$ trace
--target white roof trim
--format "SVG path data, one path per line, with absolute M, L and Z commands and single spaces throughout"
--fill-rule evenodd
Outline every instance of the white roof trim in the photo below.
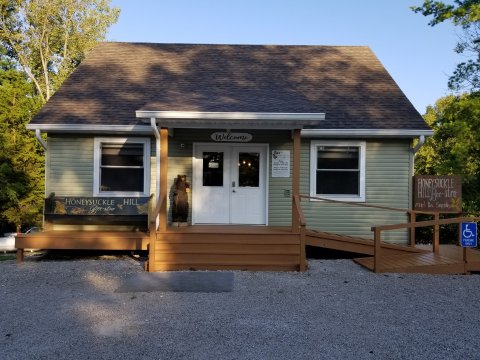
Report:
M 325 119 L 325 113 L 267 113 L 245 112 L 201 112 L 179 111 L 148 111 L 138 110 L 136 113 L 137 118 L 154 119 L 159 126 L 171 128 L 194 128 L 209 129 L 216 128 L 239 129 L 284 129 L 289 130 L 302 128 L 306 126 L 316 126 Z
M 26 128 L 30 130 L 38 130 L 51 133 L 55 132 L 68 133 L 97 133 L 118 134 L 122 133 L 147 134 L 152 134 L 152 129 L 150 125 L 102 125 L 80 124 L 27 124 Z
M 318 121 L 325 120 L 325 113 L 281 113 L 259 112 L 208 112 L 186 111 L 162 111 L 136 110 L 136 118 L 174 119 L 188 119 L 211 120 L 274 120 L 297 121 L 301 120 L 308 121 Z
M 319 137 L 330 138 L 403 138 L 413 138 L 421 136 L 431 136 L 434 134 L 433 130 L 420 130 L 398 129 L 301 129 L 301 136 L 307 138 L 315 138 Z

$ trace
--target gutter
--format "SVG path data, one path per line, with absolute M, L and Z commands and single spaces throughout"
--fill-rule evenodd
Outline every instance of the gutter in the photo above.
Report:
M 426 139 L 424 135 L 421 135 L 418 142 L 412 150 L 413 155 L 415 156 L 418 151 L 424 144 Z
M 42 138 L 41 134 L 41 130 L 37 128 L 35 130 L 35 135 L 37 140 L 44 150 L 47 150 L 47 144 L 43 138 Z
M 150 125 L 156 139 L 156 170 L 155 174 L 156 179 L 155 196 L 156 201 L 154 202 L 156 206 L 159 200 L 160 188 L 160 138 L 160 134 L 156 125 L 156 120 L 153 116 L 150 120 Z
M 398 129 L 302 129 L 301 134 L 302 138 L 315 138 L 319 137 L 324 138 L 412 138 L 430 136 L 434 135 L 432 130 L 420 130 Z

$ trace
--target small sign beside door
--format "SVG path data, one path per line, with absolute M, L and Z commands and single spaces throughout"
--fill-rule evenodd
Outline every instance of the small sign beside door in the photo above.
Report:
M 282 178 L 286 178 L 290 177 L 290 150 L 272 150 L 272 177 Z
M 248 133 L 244 133 L 224 132 L 216 132 L 211 134 L 211 138 L 213 141 L 220 142 L 240 142 L 238 143 L 250 142 L 252 139 L 252 135 Z

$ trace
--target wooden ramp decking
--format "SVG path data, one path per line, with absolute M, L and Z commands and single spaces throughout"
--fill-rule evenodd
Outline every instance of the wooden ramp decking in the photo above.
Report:
M 306 230 L 306 245 L 330 249 L 367 255 L 374 255 L 374 243 L 372 239 L 363 238 L 318 231 L 316 230 Z M 418 248 L 414 248 L 407 246 L 386 243 L 382 243 L 381 247 L 384 254 L 388 255 L 418 253 L 426 252 L 427 250 Z
M 382 243 L 381 246 L 382 257 L 381 255 L 380 268 L 376 272 L 407 273 L 444 274 L 465 274 L 471 272 L 480 271 L 480 251 L 472 249 L 468 250 L 467 263 L 463 258 L 463 248 L 453 245 L 441 245 L 438 254 L 433 252 L 431 246 L 420 246 L 414 247 Z M 374 255 L 374 241 L 369 239 L 361 238 L 329 233 L 312 230 L 307 230 L 306 235 L 306 245 L 343 251 L 367 255 Z M 355 258 L 354 261 L 370 270 L 374 271 L 374 256 Z

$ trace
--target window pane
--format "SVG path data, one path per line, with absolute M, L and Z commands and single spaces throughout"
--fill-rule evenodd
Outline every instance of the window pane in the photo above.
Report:
M 101 145 L 102 151 L 102 155 L 101 164 L 104 166 L 143 166 L 143 144 L 131 144 L 127 143 L 123 144 L 109 144 L 105 143 Z
M 115 191 L 138 192 L 144 192 L 144 168 L 101 168 L 101 186 L 100 191 Z
M 332 195 L 359 195 L 359 171 L 321 171 L 317 171 L 316 190 L 316 194 L 321 195 L 321 194 Z
M 359 151 L 358 147 L 340 147 L 326 146 L 318 147 L 317 160 L 317 169 L 359 169 Z
M 203 152 L 203 186 L 223 186 L 223 152 Z
M 260 153 L 239 153 L 239 161 L 238 165 L 239 169 L 239 176 L 238 183 L 240 187 L 259 187 L 259 173 Z

